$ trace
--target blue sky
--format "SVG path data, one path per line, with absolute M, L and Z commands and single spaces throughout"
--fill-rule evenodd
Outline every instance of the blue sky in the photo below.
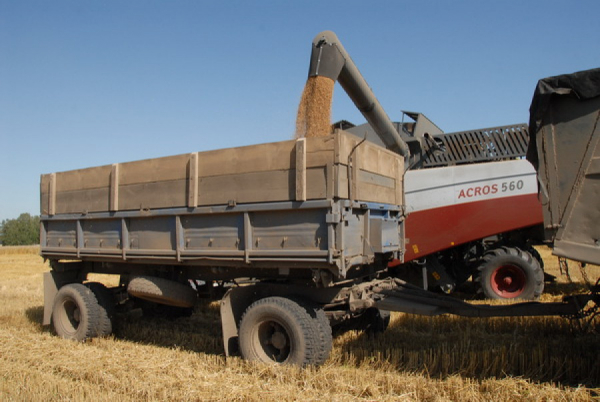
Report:
M 528 109 L 537 79 L 600 66 L 600 1 L 352 1 L 121 1 L 0 1 L 0 220 L 16 218 L 22 211 L 39 215 L 39 175 L 47 173 L 183 153 L 292 139 L 296 111 L 307 73 L 312 38 L 322 30 L 334 30 L 393 121 L 401 119 L 400 110 L 420 111 L 447 132 L 524 122 L 528 121 Z M 344 119 L 360 124 L 365 121 L 337 85 L 333 105 L 333 121 Z

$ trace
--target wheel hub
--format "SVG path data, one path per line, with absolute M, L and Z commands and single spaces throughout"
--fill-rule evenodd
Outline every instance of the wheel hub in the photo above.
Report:
M 491 274 L 491 286 L 494 292 L 504 298 L 515 298 L 520 296 L 525 289 L 527 282 L 527 277 L 521 268 L 515 265 L 509 264 L 499 267 Z
M 281 332 L 277 331 L 275 332 L 274 332 L 271 338 L 271 345 L 272 345 L 276 348 L 281 350 L 287 346 L 287 341 L 286 336 Z
M 277 362 L 283 362 L 288 356 L 290 352 L 290 340 L 285 328 L 277 322 L 273 321 L 268 321 L 260 325 L 257 334 L 258 340 L 262 347 L 265 354 L 271 359 Z

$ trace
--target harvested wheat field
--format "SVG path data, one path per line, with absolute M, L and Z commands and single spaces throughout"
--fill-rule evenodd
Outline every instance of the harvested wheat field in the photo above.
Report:
M 361 400 L 378 401 L 527 401 L 536 400 L 559 401 L 590 401 L 600 396 L 600 337 L 598 324 L 577 325 L 564 318 L 466 319 L 451 316 L 431 318 L 394 313 L 390 328 L 382 335 L 373 338 L 354 331 L 335 336 L 331 358 L 321 367 L 302 368 L 261 365 L 223 356 L 217 303 L 199 306 L 192 317 L 175 320 L 121 317 L 115 322 L 115 334 L 109 338 L 80 343 L 60 339 L 41 325 L 43 310 L 42 273 L 49 270 L 34 248 L 0 248 L 0 401 L 38 401 L 205 400 L 282 401 L 286 400 L 343 401 Z M 560 276 L 557 283 L 548 286 L 544 301 L 559 299 L 565 291 L 585 291 L 578 265 L 572 262 L 570 270 L 571 283 L 566 276 Z M 542 249 L 548 271 L 558 276 L 558 266 L 547 250 Z M 589 278 L 600 277 L 600 267 L 586 267 Z M 95 277 L 94 280 L 115 281 L 109 277 Z

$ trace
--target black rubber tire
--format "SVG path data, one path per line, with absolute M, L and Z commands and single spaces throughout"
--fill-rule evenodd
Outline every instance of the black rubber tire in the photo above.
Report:
M 52 324 L 56 334 L 63 338 L 78 341 L 83 341 L 97 336 L 101 319 L 101 309 L 93 292 L 87 287 L 78 283 L 73 283 L 62 286 L 55 296 L 52 313 Z
M 197 292 L 189 285 L 162 278 L 147 276 L 139 276 L 131 279 L 127 288 L 127 292 L 134 297 L 153 302 L 177 307 L 190 308 L 194 306 L 197 299 Z
M 480 286 L 479 290 L 487 299 L 510 299 L 517 298 L 529 300 L 536 300 L 540 298 L 544 288 L 544 273 L 537 259 L 533 257 L 530 253 L 517 248 L 504 247 L 488 251 L 484 256 L 482 264 L 478 268 L 478 272 L 476 280 Z
M 314 304 L 306 304 L 305 307 L 314 320 L 319 332 L 320 342 L 319 341 L 320 351 L 320 357 L 315 360 L 312 364 L 319 365 L 324 363 L 329 357 L 333 343 L 332 328 L 329 319 L 323 309 Z
M 523 250 L 531 254 L 538 262 L 542 270 L 544 270 L 544 262 L 542 257 L 538 250 L 533 247 L 534 246 L 530 246 L 526 248 Z
M 541 268 L 544 272 L 544 282 L 547 283 L 551 283 L 556 282 L 556 276 L 550 274 L 545 271 L 545 264 L 543 259 L 541 255 L 538 251 L 537 249 L 532 246 L 529 246 L 524 250 L 530 253 L 539 263 Z
M 239 337 L 240 352 L 246 360 L 269 363 L 293 364 L 303 366 L 311 364 L 321 364 L 328 356 L 329 346 L 322 344 L 327 343 L 331 334 L 325 331 L 323 317 L 324 313 L 312 316 L 309 309 L 293 300 L 281 297 L 268 297 L 255 302 L 248 307 L 240 322 Z
M 104 284 L 97 282 L 88 282 L 83 284 L 90 289 L 94 294 L 99 305 L 99 314 L 100 318 L 97 332 L 97 336 L 102 337 L 110 335 L 113 331 L 112 318 L 114 314 L 116 305 L 114 297 L 112 293 Z

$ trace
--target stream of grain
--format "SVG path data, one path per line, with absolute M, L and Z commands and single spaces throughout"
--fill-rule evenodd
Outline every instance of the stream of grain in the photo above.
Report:
M 331 133 L 331 107 L 333 94 L 333 90 L 335 82 L 329 78 L 321 76 L 314 76 L 308 78 L 302 94 L 297 116 L 295 138 L 327 136 Z

